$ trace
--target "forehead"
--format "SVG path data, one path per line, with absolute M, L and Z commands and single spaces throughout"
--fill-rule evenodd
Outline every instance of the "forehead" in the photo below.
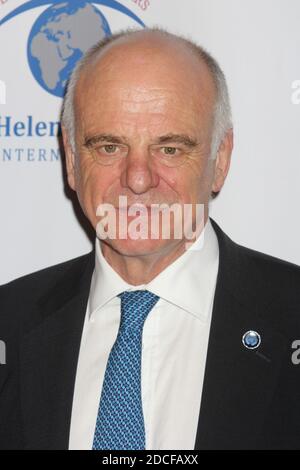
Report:
M 210 121 L 211 112 L 215 98 L 215 88 L 207 66 L 185 47 L 177 44 L 155 41 L 150 43 L 145 41 L 141 43 L 127 43 L 111 46 L 101 54 L 96 63 L 89 65 L 80 77 L 76 88 L 75 99 L 75 110 L 77 121 L 84 123 L 84 127 L 93 128 L 100 122 L 104 124 L 109 121 L 117 123 L 123 120 L 134 121 L 140 126 L 162 125 L 162 120 L 192 121 L 193 119 Z

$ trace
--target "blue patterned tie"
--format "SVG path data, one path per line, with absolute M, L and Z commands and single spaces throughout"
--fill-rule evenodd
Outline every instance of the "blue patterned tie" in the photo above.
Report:
M 118 295 L 121 299 L 121 318 L 118 334 L 109 356 L 105 373 L 99 407 L 93 444 L 93 450 L 103 449 L 108 450 L 134 450 L 145 449 L 145 432 L 141 393 L 141 367 L 142 345 L 142 333 L 145 320 L 148 314 L 160 298 L 146 290 L 137 290 L 135 291 L 126 291 Z

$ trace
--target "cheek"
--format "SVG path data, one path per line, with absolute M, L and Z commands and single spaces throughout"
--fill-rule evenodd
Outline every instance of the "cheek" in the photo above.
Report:
M 82 159 L 76 171 L 76 189 L 79 201 L 85 212 L 91 216 L 95 216 L 98 205 L 105 201 L 105 195 L 110 189 L 116 180 L 118 172 L 113 167 L 102 168 L 94 162 L 87 159 Z
M 169 187 L 171 187 L 177 194 L 180 200 L 185 203 L 204 203 L 209 199 L 213 178 L 213 166 L 207 162 L 206 165 L 191 165 L 167 171 L 162 175 Z
M 176 168 L 167 168 L 160 172 L 160 176 L 168 186 L 170 188 L 175 192 L 176 192 L 179 198 L 183 202 L 190 202 L 194 201 L 199 193 L 199 189 L 203 184 L 204 175 L 200 169 L 190 166 L 184 166 Z
M 173 168 L 161 167 L 163 168 L 155 169 L 155 170 L 159 176 L 160 180 L 164 182 L 164 184 L 171 188 L 175 190 L 179 183 L 181 178 L 180 172 L 177 168 Z

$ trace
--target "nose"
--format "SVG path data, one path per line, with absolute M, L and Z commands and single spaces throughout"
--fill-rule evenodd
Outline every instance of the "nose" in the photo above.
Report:
M 137 194 L 141 194 L 147 192 L 148 190 L 157 186 L 159 182 L 159 177 L 151 163 L 151 158 L 147 151 L 141 150 L 135 150 L 137 151 L 130 150 L 126 158 L 125 168 L 122 172 L 121 177 L 121 183 L 122 187 L 130 189 L 133 193 Z

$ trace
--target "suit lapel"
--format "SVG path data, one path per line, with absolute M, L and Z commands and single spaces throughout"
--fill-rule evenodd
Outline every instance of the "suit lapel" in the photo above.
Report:
M 74 272 L 72 270 L 62 279 L 60 284 L 54 286 L 38 305 L 36 314 L 42 318 L 39 324 L 26 335 L 22 341 L 20 358 L 21 402 L 26 449 L 68 449 L 69 433 L 75 377 L 81 337 L 85 315 L 94 260 L 94 255 L 92 251 L 86 258 L 86 264 Z
M 220 255 L 218 275 L 214 302 L 202 397 L 195 449 L 230 449 L 257 448 L 265 414 L 271 399 L 277 381 L 284 350 L 288 347 L 285 338 L 265 319 L 271 316 L 270 307 L 264 303 L 264 294 L 259 289 L 254 267 L 252 268 L 248 257 L 243 256 L 242 248 L 230 240 L 215 222 L 211 220 L 218 237 Z M 248 350 L 242 343 L 243 333 L 252 329 L 260 333 L 263 342 L 257 350 Z

